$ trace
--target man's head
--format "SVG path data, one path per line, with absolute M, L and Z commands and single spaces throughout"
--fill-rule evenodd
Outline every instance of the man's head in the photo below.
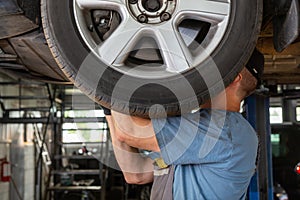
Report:
M 240 88 L 239 92 L 242 98 L 242 99 L 248 96 L 255 91 L 256 88 L 259 83 L 260 85 L 262 74 L 263 74 L 264 64 L 264 57 L 262 53 L 261 53 L 256 49 L 255 49 L 252 54 L 249 60 L 244 68 L 240 73 L 241 77 Z
M 263 72 L 264 62 L 264 58 L 262 54 L 255 49 L 250 58 L 248 62 L 242 71 L 238 75 L 232 83 L 222 92 L 218 95 L 209 100 L 200 107 L 204 108 L 208 108 L 224 109 L 232 111 L 239 111 L 240 107 L 240 103 L 243 99 L 249 95 L 254 92 L 259 82 Z

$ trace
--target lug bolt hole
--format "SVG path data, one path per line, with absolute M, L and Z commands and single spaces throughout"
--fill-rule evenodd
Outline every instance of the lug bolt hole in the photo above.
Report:
M 146 15 L 142 14 L 137 17 L 137 18 L 140 23 L 147 23 L 148 19 Z
M 135 4 L 139 1 L 137 0 L 129 0 L 129 3 L 131 4 Z
M 169 12 L 165 12 L 161 14 L 161 18 L 160 16 L 162 23 L 163 21 L 167 21 L 171 18 L 171 14 L 167 13 Z

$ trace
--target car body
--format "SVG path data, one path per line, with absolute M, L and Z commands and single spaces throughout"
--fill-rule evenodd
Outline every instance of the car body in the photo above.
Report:
M 5 73 L 28 77 L 46 81 L 65 82 L 70 81 L 61 71 L 54 60 L 52 55 L 47 47 L 41 21 L 40 0 L 1 0 L 0 15 L 1 20 L 0 47 L 2 51 L 0 60 L 1 68 Z M 273 2 L 269 0 L 264 0 L 264 15 L 262 27 L 258 43 L 261 50 L 266 54 L 267 64 L 265 79 L 268 81 L 274 81 L 281 83 L 288 81 L 284 74 L 288 73 L 274 70 L 274 63 L 281 66 L 280 60 L 287 59 L 291 60 L 300 54 L 296 49 L 300 49 L 297 41 L 291 48 L 287 48 L 285 53 L 279 54 L 275 50 L 281 51 L 287 47 L 296 40 L 298 34 L 295 30 L 300 27 L 294 25 L 299 23 L 297 17 L 293 17 L 293 20 L 289 19 L 294 15 L 295 10 L 290 8 L 296 6 L 294 1 L 282 0 Z M 298 74 L 293 80 L 298 81 Z M 32 51 L 36 49 L 39 51 Z M 269 62 L 273 59 L 272 63 Z M 296 53 L 291 53 L 293 51 Z

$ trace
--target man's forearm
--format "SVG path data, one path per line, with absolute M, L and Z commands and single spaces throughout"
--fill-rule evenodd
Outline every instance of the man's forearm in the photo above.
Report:
M 114 124 L 113 118 L 111 116 L 107 116 L 106 118 L 108 122 L 110 129 L 111 137 L 113 145 L 116 158 L 119 165 L 123 173 L 125 178 L 128 183 L 140 184 L 144 184 L 152 181 L 153 179 L 153 162 L 151 159 L 144 157 L 141 156 L 138 150 L 138 149 L 132 147 L 125 143 L 118 140 L 116 136 L 116 132 L 120 131 Z

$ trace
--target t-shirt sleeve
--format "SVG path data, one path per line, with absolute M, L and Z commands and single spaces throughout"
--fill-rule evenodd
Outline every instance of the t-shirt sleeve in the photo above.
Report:
M 192 114 L 183 116 L 177 117 L 171 117 L 164 119 L 152 119 L 152 123 L 161 152 L 162 157 L 166 164 L 195 164 L 215 162 L 219 162 L 229 158 L 231 154 L 231 144 L 230 137 L 221 129 L 211 124 L 209 119 L 203 118 L 200 124 L 198 117 Z

